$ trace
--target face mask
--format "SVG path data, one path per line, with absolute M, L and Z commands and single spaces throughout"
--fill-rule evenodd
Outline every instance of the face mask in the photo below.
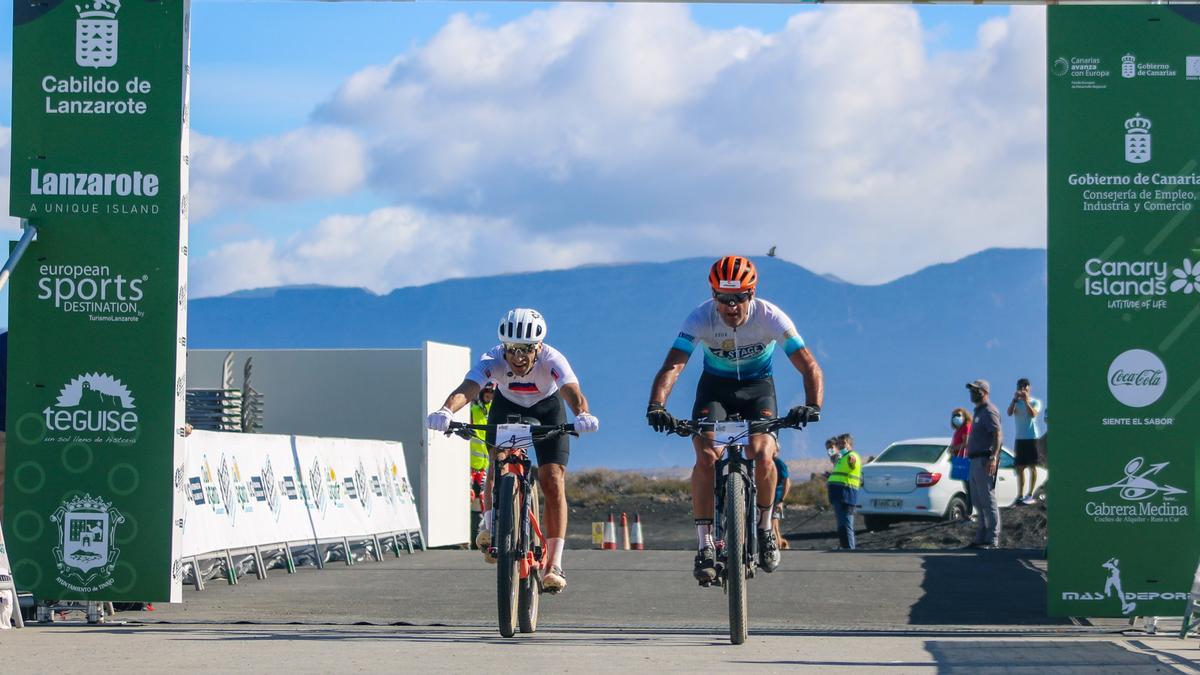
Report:
M 956 415 L 952 417 L 952 424 L 956 429 L 962 426 L 964 422 L 964 418 L 960 415 Z

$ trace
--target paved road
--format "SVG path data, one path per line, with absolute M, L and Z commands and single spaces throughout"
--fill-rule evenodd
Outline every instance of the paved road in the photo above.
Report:
M 849 671 L 886 668 L 890 672 L 1115 672 L 1195 672 L 1200 643 L 1124 632 L 1124 622 L 1077 623 L 1043 616 L 1044 563 L 1028 552 L 938 553 L 786 552 L 782 569 L 751 581 L 751 640 L 739 648 L 727 644 L 724 597 L 718 589 L 698 589 L 689 578 L 690 553 L 568 551 L 568 593 L 545 598 L 538 635 L 504 641 L 494 630 L 494 568 L 481 565 L 475 552 L 431 551 L 384 562 L 301 570 L 294 576 L 274 571 L 266 581 L 247 579 L 235 587 L 215 583 L 203 592 L 185 591 L 185 603 L 119 617 L 153 623 L 121 626 L 48 626 L 0 634 L 4 667 L 44 669 L 47 663 L 86 665 L 88 672 L 154 671 L 166 662 L 213 672 L 286 669 L 295 673 L 374 668 L 460 671 L 524 666 L 585 672 L 651 668 L 662 671 L 811 669 Z

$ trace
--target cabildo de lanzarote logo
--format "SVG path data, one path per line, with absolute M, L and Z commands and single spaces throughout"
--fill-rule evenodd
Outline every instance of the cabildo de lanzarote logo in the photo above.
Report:
M 122 6 L 119 0 L 94 0 L 75 7 L 79 17 L 76 22 L 76 63 L 82 67 L 100 68 L 113 66 L 117 63 L 118 51 L 118 27 L 117 14 Z
M 119 272 L 114 274 L 109 265 L 42 264 L 39 268 L 38 300 L 52 303 L 55 308 L 64 313 L 86 316 L 89 321 L 106 322 L 137 322 L 146 315 L 140 304 L 145 296 L 143 285 L 150 278 L 146 275 L 127 277 Z
M 1160 462 L 1147 465 L 1145 459 L 1139 456 L 1132 459 L 1123 468 L 1124 475 L 1117 481 L 1087 488 L 1087 492 L 1099 495 L 1096 499 L 1088 501 L 1084 507 L 1085 514 L 1094 522 L 1152 523 L 1165 522 L 1177 522 L 1191 515 L 1187 501 L 1179 501 L 1181 495 L 1186 495 L 1188 491 L 1166 483 L 1162 475 L 1171 462 Z
M 99 591 L 112 586 L 114 582 L 112 575 L 121 551 L 115 545 L 116 527 L 126 521 L 125 517 L 108 501 L 99 496 L 84 495 L 63 502 L 49 519 L 58 525 L 60 534 L 59 545 L 53 550 L 59 574 L 56 580 L 64 587 L 72 591 L 87 593 Z
M 1107 374 L 1108 385 L 1111 393 L 1118 401 L 1127 406 L 1137 408 L 1146 407 L 1158 401 L 1166 389 L 1168 380 L 1166 367 L 1158 356 L 1144 349 L 1131 349 L 1120 354 L 1112 362 Z
M 64 435 L 56 437 L 48 437 L 44 440 L 63 442 L 107 443 L 127 446 L 135 442 L 139 433 L 139 420 L 133 395 L 121 381 L 111 375 L 95 372 L 81 375 L 73 379 L 61 389 L 55 405 L 46 407 L 43 411 L 44 419 L 48 432 L 57 432 Z

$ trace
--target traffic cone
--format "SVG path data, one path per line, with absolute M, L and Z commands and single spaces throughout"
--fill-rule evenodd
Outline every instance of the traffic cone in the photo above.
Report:
M 632 528 L 631 544 L 630 548 L 633 550 L 644 550 L 644 543 L 640 514 L 635 514 L 635 519 Z
M 624 550 L 630 550 L 631 547 L 630 542 L 630 534 L 627 514 L 623 512 L 621 516 L 622 540 L 622 544 L 621 548 Z
M 616 541 L 616 536 L 614 518 L 612 513 L 610 513 L 604 527 L 604 536 L 602 546 L 603 550 L 614 550 L 617 548 Z

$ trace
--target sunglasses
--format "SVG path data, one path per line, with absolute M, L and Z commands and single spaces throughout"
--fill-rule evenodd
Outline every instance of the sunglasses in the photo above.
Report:
M 718 302 L 722 304 L 731 305 L 739 304 L 748 301 L 751 296 L 751 292 L 744 292 L 733 294 L 723 293 L 714 293 L 713 298 Z
M 505 349 L 506 353 L 516 355 L 528 355 L 534 353 L 537 349 L 537 345 L 533 344 L 506 344 Z

